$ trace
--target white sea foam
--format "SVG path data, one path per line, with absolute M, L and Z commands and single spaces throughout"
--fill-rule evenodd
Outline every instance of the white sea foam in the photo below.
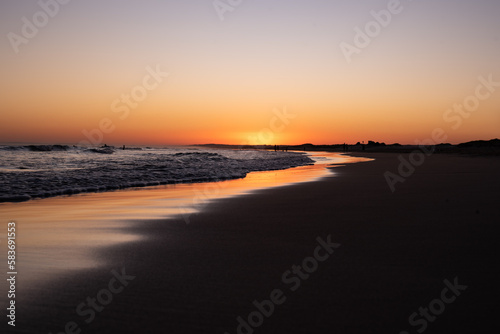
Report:
M 256 150 L 236 150 L 193 148 L 166 148 L 120 149 L 108 148 L 91 149 L 62 145 L 31 145 L 27 146 L 0 146 L 0 202 L 22 201 L 30 199 L 72 194 L 112 190 L 133 187 L 140 187 L 176 183 L 187 183 L 225 180 L 245 177 L 248 172 L 283 169 L 314 163 L 306 154 L 291 152 L 276 152 Z

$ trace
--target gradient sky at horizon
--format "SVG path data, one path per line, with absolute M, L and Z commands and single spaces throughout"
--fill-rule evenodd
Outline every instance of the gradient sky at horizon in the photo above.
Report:
M 0 109 L 0 143 L 78 143 L 87 139 L 83 131 L 93 132 L 96 144 L 196 144 L 200 143 L 253 144 L 327 144 L 373 140 L 391 143 L 411 143 L 431 137 L 434 128 L 443 128 L 451 143 L 500 137 L 500 87 L 455 129 L 442 118 L 446 110 L 474 94 L 481 75 L 500 81 L 500 0 L 401 1 L 402 9 L 369 45 L 347 62 L 340 48 L 342 41 L 353 45 L 354 29 L 374 20 L 370 12 L 386 9 L 389 1 L 315 0 L 244 0 L 220 20 L 211 0 L 106 0 L 73 0 L 59 8 L 59 12 L 16 52 L 9 41 L 8 33 L 22 34 L 23 16 L 32 21 L 33 15 L 42 9 L 36 0 L 3 1 L 0 5 L 0 28 L 2 35 L 0 52 L 2 101 Z M 113 112 L 112 103 L 142 83 L 150 68 L 158 67 L 170 74 L 127 114 Z M 274 123 L 275 111 L 285 108 L 292 116 L 286 124 Z M 99 123 L 108 118 L 115 129 L 99 137 Z M 56 0 L 40 0 L 48 3 Z

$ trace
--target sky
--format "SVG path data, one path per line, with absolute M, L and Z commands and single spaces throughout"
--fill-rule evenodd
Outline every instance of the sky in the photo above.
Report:
M 438 129 L 441 141 L 452 143 L 500 137 L 500 0 L 386 0 L 382 1 L 324 0 L 11 0 L 0 2 L 0 62 L 1 66 L 0 143 L 33 143 L 160 145 L 216 143 L 233 144 L 320 144 L 353 143 L 371 140 L 389 143 L 413 144 L 419 141 L 431 140 Z

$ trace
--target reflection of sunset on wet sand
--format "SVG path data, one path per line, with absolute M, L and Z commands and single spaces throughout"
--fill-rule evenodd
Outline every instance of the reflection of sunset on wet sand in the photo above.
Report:
M 0 273 L 0 333 L 56 333 L 60 334 L 113 333 L 264 334 L 469 333 L 498 332 L 498 259 L 500 167 L 500 0 L 252 0 L 84 0 L 0 1 L 0 55 L 2 100 L 0 106 Z
M 252 192 L 260 189 L 310 181 L 330 174 L 324 167 L 328 164 L 340 164 L 367 160 L 360 158 L 343 157 L 336 153 L 312 153 L 313 157 L 320 156 L 319 164 L 274 171 L 252 172 L 242 179 L 194 184 L 178 184 L 118 191 L 51 198 L 31 201 L 24 203 L 0 205 L 0 216 L 4 219 L 13 219 L 22 222 L 22 240 L 23 246 L 19 251 L 19 260 L 23 265 L 27 280 L 40 283 L 61 272 L 68 270 L 78 270 L 106 265 L 101 260 L 97 261 L 93 255 L 101 249 L 121 243 L 140 241 L 145 237 L 130 232 L 127 228 L 138 220 L 146 220 L 166 218 L 181 215 L 189 224 L 189 217 L 200 210 L 212 200 Z

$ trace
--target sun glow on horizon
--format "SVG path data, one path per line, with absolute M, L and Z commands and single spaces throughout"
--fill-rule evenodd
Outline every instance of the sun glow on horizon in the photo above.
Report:
M 498 63 L 500 56 L 500 24 L 495 14 L 500 11 L 500 3 L 484 0 L 475 1 L 407 2 L 400 13 L 348 61 L 339 46 L 343 43 L 355 44 L 357 27 L 364 28 L 373 18 L 371 12 L 387 9 L 387 1 L 353 2 L 346 1 L 330 2 L 316 0 L 312 2 L 258 1 L 239 6 L 222 22 L 210 2 L 206 4 L 196 1 L 122 1 L 118 4 L 91 1 L 64 4 L 56 16 L 15 52 L 7 37 L 0 52 L 0 59 L 4 69 L 0 85 L 3 95 L 0 111 L 0 143 L 86 143 L 92 145 L 187 145 L 208 143 L 261 145 L 336 144 L 371 140 L 389 143 L 411 144 L 429 137 L 436 128 L 444 129 L 449 143 L 500 137 L 500 97 Z M 30 18 L 41 9 L 36 2 L 2 3 L 0 26 L 6 37 L 9 33 L 22 34 L 23 25 L 22 16 Z M 490 77 L 492 91 L 488 99 L 481 99 L 472 112 L 457 111 L 450 117 L 446 110 L 472 101 L 480 78 Z

